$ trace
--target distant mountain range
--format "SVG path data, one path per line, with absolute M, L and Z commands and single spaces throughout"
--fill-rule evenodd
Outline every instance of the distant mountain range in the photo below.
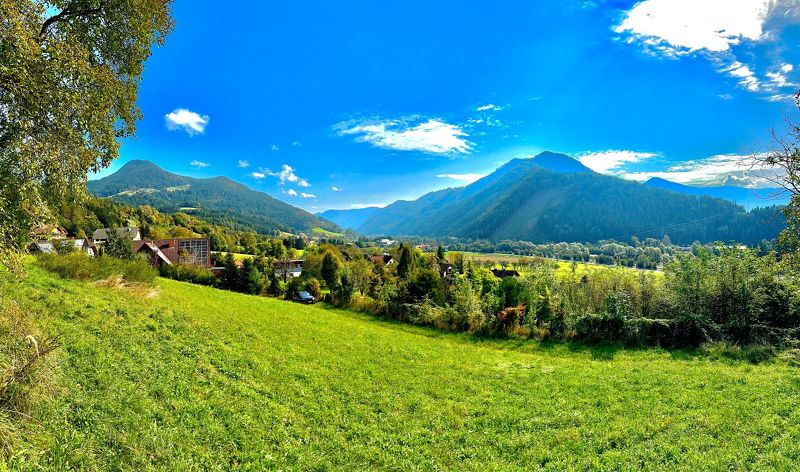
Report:
M 341 230 L 336 224 L 274 198 L 265 193 L 251 189 L 226 177 L 195 178 L 169 173 L 150 161 L 133 160 L 111 175 L 101 179 L 88 182 L 88 191 L 98 197 L 108 197 L 116 201 L 134 205 L 150 205 L 163 212 L 172 212 L 184 211 L 195 214 L 212 223 L 242 229 L 251 229 L 262 233 L 311 231 L 314 227 L 337 232 Z
M 791 197 L 783 189 L 775 188 L 770 188 L 752 189 L 735 186 L 725 186 L 697 187 L 680 184 L 660 178 L 652 178 L 644 183 L 646 186 L 665 189 L 688 195 L 702 196 L 706 196 L 723 199 L 741 205 L 747 209 L 778 205 L 786 205 Z
M 366 235 L 451 236 L 463 238 L 500 240 L 505 239 L 539 242 L 590 242 L 606 239 L 629 240 L 632 236 L 661 238 L 667 234 L 675 243 L 689 244 L 696 240 L 704 242 L 719 240 L 752 243 L 774 238 L 784 225 L 782 218 L 773 208 L 748 211 L 733 203 L 716 198 L 691 195 L 595 173 L 567 155 L 545 152 L 533 158 L 512 160 L 493 173 L 465 187 L 447 189 L 429 193 L 414 201 L 399 201 L 382 209 L 347 210 L 325 215 L 332 220 Z
M 342 228 L 357 228 L 364 224 L 367 220 L 379 212 L 382 209 L 378 207 L 367 207 L 369 208 L 364 208 L 349 210 L 328 210 L 317 214 L 318 217 L 324 218 L 335 223 Z

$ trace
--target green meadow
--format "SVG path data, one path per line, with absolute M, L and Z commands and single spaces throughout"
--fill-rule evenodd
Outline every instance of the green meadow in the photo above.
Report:
M 385 321 L 352 312 L 239 294 L 160 279 L 155 293 L 61 279 L 32 265 L 25 280 L 0 275 L 0 294 L 32 312 L 41 331 L 62 336 L 51 377 L 24 417 L 3 412 L 3 433 L 13 424 L 16 432 L 2 437 L 14 444 L 6 465 L 15 469 L 148 470 L 361 470 L 368 469 L 555 470 L 575 469 L 656 470 L 796 470 L 800 459 L 800 370 L 778 359 L 755 364 L 694 351 L 634 350 L 514 340 L 490 340 Z

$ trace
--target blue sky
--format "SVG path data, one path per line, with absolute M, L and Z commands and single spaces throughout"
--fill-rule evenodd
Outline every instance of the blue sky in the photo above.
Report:
M 138 100 L 143 113 L 136 136 L 122 144 L 121 157 L 103 176 L 132 159 L 148 159 L 173 172 L 201 177 L 224 175 L 310 211 L 378 205 L 419 196 L 428 191 L 463 184 L 489 172 L 511 159 L 549 150 L 573 154 L 595 170 L 637 180 L 659 176 L 686 183 L 707 184 L 737 181 L 751 186 L 762 183 L 758 176 L 737 167 L 738 156 L 762 150 L 769 142 L 769 129 L 782 123 L 781 113 L 795 110 L 791 95 L 800 85 L 800 11 L 795 0 L 714 0 L 438 2 L 431 1 L 261 2 L 220 7 L 220 2 L 175 0 L 175 31 L 147 62 Z

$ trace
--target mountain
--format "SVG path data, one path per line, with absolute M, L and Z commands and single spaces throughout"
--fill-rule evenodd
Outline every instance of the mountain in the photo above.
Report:
M 661 188 L 688 195 L 703 196 L 707 196 L 727 200 L 743 206 L 747 209 L 778 205 L 786 205 L 789 200 L 789 195 L 783 189 L 775 188 L 770 188 L 752 189 L 743 187 L 727 185 L 723 186 L 699 187 L 684 185 L 660 178 L 654 177 L 645 182 L 644 185 L 655 188 Z
M 98 197 L 109 197 L 113 200 L 133 205 L 149 205 L 164 212 L 188 211 L 212 223 L 242 229 L 247 228 L 263 233 L 271 233 L 279 231 L 309 231 L 317 227 L 332 231 L 341 231 L 337 224 L 321 218 L 225 177 L 195 178 L 169 173 L 150 161 L 132 160 L 112 175 L 101 179 L 88 182 L 88 191 Z
M 379 211 L 355 229 L 362 234 L 372 235 L 383 234 L 501 240 L 506 239 L 539 242 L 586 242 L 607 239 L 627 240 L 635 235 L 641 238 L 670 236 L 674 243 L 690 244 L 694 241 L 734 240 L 746 243 L 754 243 L 774 238 L 784 223 L 774 210 L 757 210 L 749 212 L 732 203 L 718 199 L 686 195 L 592 172 L 570 157 L 548 152 L 531 159 L 514 159 L 495 172 L 465 187 L 447 189 L 429 193 L 414 201 L 399 201 Z
M 357 228 L 382 209 L 374 206 L 366 208 L 341 210 L 329 210 L 316 214 L 320 217 L 333 222 L 342 228 L 346 229 L 350 228 L 351 229 Z

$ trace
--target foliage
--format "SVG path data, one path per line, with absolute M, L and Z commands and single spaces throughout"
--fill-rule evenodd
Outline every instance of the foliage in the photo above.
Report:
M 130 235 L 126 233 L 121 233 L 115 230 L 109 230 L 107 233 L 107 241 L 102 245 L 103 254 L 112 257 L 124 260 L 132 260 L 134 257 L 134 244 Z
M 341 261 L 338 255 L 337 255 L 332 251 L 327 251 L 323 257 L 322 261 L 320 274 L 325 282 L 327 287 L 332 290 L 337 286 L 341 268 Z
M 149 285 L 153 284 L 157 274 L 156 270 L 152 268 L 146 260 L 138 258 L 128 261 L 107 256 L 95 258 L 89 256 L 81 252 L 78 252 L 63 256 L 51 254 L 42 254 L 37 257 L 38 265 L 63 277 L 85 281 L 97 281 L 119 276 L 128 282 Z
M 0 0 L 0 151 L 0 264 L 9 266 L 15 263 L 8 257 L 18 248 L 32 226 L 52 216 L 50 210 L 60 202 L 70 198 L 81 198 L 84 191 L 87 173 L 104 167 L 117 157 L 120 141 L 134 134 L 136 121 L 142 116 L 135 102 L 140 78 L 153 44 L 160 45 L 172 27 L 170 0 L 59 0 L 48 2 L 33 0 Z

